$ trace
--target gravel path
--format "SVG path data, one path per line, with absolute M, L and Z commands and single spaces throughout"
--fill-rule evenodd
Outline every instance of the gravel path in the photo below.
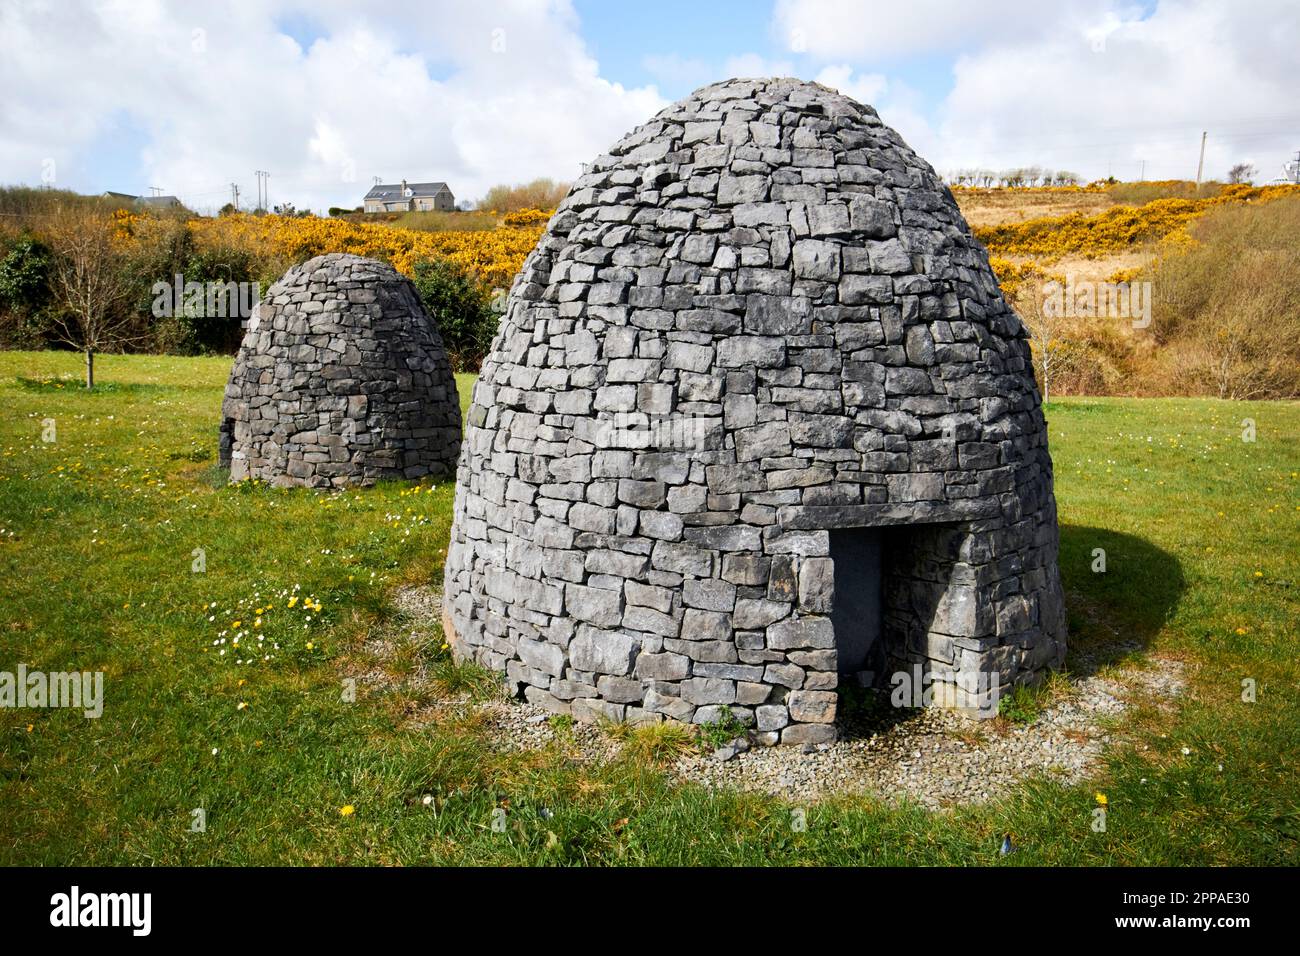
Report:
M 1030 723 L 971 720 L 953 712 L 933 709 L 898 712 L 886 706 L 875 708 L 872 715 L 845 720 L 839 741 L 814 747 L 746 747 L 746 741 L 714 753 L 686 756 L 665 768 L 679 780 L 775 795 L 797 803 L 845 793 L 868 793 L 894 803 L 909 801 L 931 808 L 981 802 L 1003 796 L 1025 777 L 1043 773 L 1070 784 L 1091 776 L 1120 716 L 1131 701 L 1142 698 L 1171 703 L 1186 685 L 1181 661 L 1150 657 L 1146 666 L 1118 669 L 1076 680 Z M 621 745 L 595 724 L 554 722 L 549 712 L 528 703 L 504 698 L 481 702 L 447 700 L 445 706 L 478 711 L 501 748 L 529 750 L 559 745 L 573 760 L 600 763 L 617 758 Z M 438 620 L 437 597 L 424 588 L 400 591 L 397 603 L 409 614 L 424 621 Z

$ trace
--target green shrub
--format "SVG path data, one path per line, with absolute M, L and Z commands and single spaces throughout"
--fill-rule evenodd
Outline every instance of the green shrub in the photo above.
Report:
M 547 718 L 547 723 L 556 733 L 563 734 L 569 733 L 573 730 L 575 723 L 574 718 L 569 714 L 553 714 Z
M 22 236 L 0 262 L 0 307 L 12 309 L 22 308 L 37 309 L 45 304 L 49 297 L 49 273 L 51 258 L 50 250 L 38 240 L 30 236 Z
M 50 322 L 47 310 L 50 300 L 49 272 L 51 264 L 51 253 L 47 246 L 31 236 L 23 234 L 0 260 L 0 344 L 8 347 L 27 348 L 41 348 L 46 345 Z
M 699 731 L 701 743 L 708 748 L 715 749 L 739 737 L 745 736 L 747 728 L 733 713 L 729 707 L 724 705 L 720 710 L 720 715 L 718 720 L 699 725 Z
M 1041 713 L 1043 708 L 1039 693 L 1035 689 L 1022 685 L 1016 685 L 1011 693 L 1002 695 L 998 703 L 998 715 L 1013 723 L 1028 724 L 1033 723 Z
M 498 317 L 491 309 L 491 293 L 455 263 L 441 259 L 427 259 L 416 263 L 414 282 L 421 299 L 437 324 L 454 369 L 463 372 L 477 372 L 496 332 Z

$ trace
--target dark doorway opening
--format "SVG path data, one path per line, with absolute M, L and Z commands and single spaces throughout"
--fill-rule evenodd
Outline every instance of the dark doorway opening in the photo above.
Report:
M 234 419 L 224 417 L 219 427 L 218 464 L 220 468 L 227 470 L 231 468 L 234 428 Z
M 830 529 L 830 554 L 834 567 L 834 595 L 831 615 L 841 684 L 888 689 L 891 674 L 919 663 L 928 670 L 930 657 L 953 662 L 947 649 L 948 620 L 940 611 L 940 601 L 949 589 L 963 535 L 951 524 L 921 523 L 908 525 Z M 949 607 L 947 615 L 958 613 Z
M 875 684 L 885 665 L 884 562 L 883 533 L 881 528 L 846 528 L 830 530 L 829 535 L 834 577 L 834 597 L 831 617 L 834 631 L 839 674 L 846 681 L 863 687 Z

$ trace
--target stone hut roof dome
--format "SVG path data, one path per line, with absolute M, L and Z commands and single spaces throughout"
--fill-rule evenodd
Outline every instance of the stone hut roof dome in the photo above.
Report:
M 441 336 L 410 281 L 386 264 L 349 254 L 327 254 L 287 270 L 255 308 L 227 385 L 222 406 L 222 464 L 230 468 L 232 481 L 255 477 L 280 485 L 337 486 L 372 482 L 379 478 L 410 478 L 451 473 L 460 448 L 461 418 L 455 382 Z
M 986 707 L 1002 685 L 1035 679 L 1063 659 L 1064 641 L 1051 465 L 1026 335 L 944 183 L 871 109 L 825 87 L 792 79 L 753 79 L 714 84 L 667 108 L 595 159 L 559 208 L 514 284 L 497 338 L 475 388 L 462 455 L 445 584 L 445 625 L 455 651 L 506 672 L 513 687 L 551 709 L 631 720 L 717 720 L 724 707 L 755 727 L 762 742 L 819 742 L 833 737 L 837 684 L 848 679 L 884 687 L 891 672 L 915 673 L 945 706 Z

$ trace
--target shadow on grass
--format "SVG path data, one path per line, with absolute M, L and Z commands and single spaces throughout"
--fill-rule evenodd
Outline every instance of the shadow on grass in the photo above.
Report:
M 1067 666 L 1073 674 L 1085 676 L 1147 648 L 1172 615 L 1187 586 L 1179 560 L 1140 537 L 1103 528 L 1072 525 L 1062 525 L 1059 562 L 1069 622 Z
M 84 385 L 84 377 L 77 375 L 73 376 L 40 378 L 25 376 L 14 376 L 12 381 L 20 390 L 62 395 L 72 395 L 90 398 L 115 396 L 149 395 L 174 392 L 178 393 L 208 391 L 221 387 L 219 383 L 215 385 L 202 383 L 123 382 L 104 376 L 106 372 L 97 374 L 95 388 L 87 390 Z
M 85 388 L 83 378 L 78 377 L 56 378 L 35 378 L 16 376 L 15 381 L 18 387 L 25 390 L 59 394 L 68 394 L 89 397 L 109 396 L 127 394 L 143 394 L 170 391 L 187 387 L 182 385 L 175 386 L 151 383 L 123 382 L 108 380 L 97 380 L 94 388 L 89 390 Z

